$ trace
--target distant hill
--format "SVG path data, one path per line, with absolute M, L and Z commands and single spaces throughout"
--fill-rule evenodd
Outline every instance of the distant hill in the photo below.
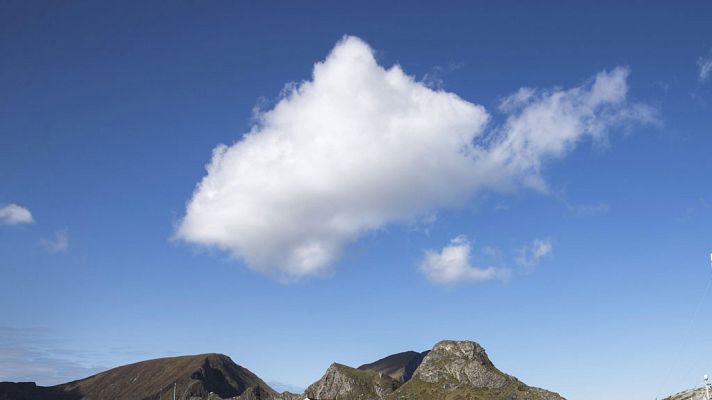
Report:
M 234 363 L 229 357 L 219 354 L 204 354 L 200 355 L 175 357 L 150 360 L 115 368 L 81 380 L 68 383 L 60 386 L 66 391 L 76 392 L 93 399 L 108 399 L 125 400 L 158 398 L 163 394 L 173 393 L 174 382 L 180 398 L 203 397 L 212 392 L 223 398 L 235 397 L 252 387 L 259 387 L 271 395 L 275 394 L 270 387 L 250 371 Z
M 229 357 L 219 354 L 204 354 L 198 355 L 153 359 L 119 367 L 79 380 L 51 387 L 41 387 L 30 384 L 0 384 L 0 400 L 51 400 L 56 398 L 62 400 L 101 400 L 105 399 L 124 400 L 149 400 L 172 399 L 174 383 L 178 399 L 218 397 L 223 398 L 232 398 L 244 394 L 258 400 L 274 398 L 278 394 L 252 372 L 234 363 Z
M 430 351 L 422 352 L 411 351 L 395 354 L 357 368 L 335 363 L 330 366 L 322 377 L 307 388 L 304 394 L 278 393 L 253 373 L 221 354 L 208 354 L 154 359 L 119 367 L 79 380 L 51 387 L 37 386 L 33 383 L 0 382 L 0 400 L 172 400 L 174 387 L 177 400 L 302 400 L 306 398 L 312 400 L 565 400 L 556 393 L 529 386 L 497 369 L 479 344 L 469 341 L 440 341 Z M 689 397 L 673 397 L 668 400 L 689 400 Z
M 64 391 L 55 387 L 46 387 L 38 386 L 33 382 L 0 382 L 0 400 L 77 400 L 81 399 L 81 395 L 74 393 Z

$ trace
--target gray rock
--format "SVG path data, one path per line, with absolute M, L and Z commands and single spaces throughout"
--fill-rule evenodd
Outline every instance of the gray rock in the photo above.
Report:
M 303 400 L 307 397 L 303 394 L 298 394 L 292 393 L 288 391 L 284 391 L 276 396 L 273 400 Z
M 565 400 L 558 394 L 541 389 L 528 386 L 517 379 L 498 370 L 490 360 L 485 351 L 479 344 L 469 341 L 454 341 L 448 340 L 437 343 L 420 364 L 411 378 L 388 397 L 388 400 L 450 400 L 471 399 L 504 400 Z
M 369 371 L 363 371 L 343 365 L 334 363 L 327 370 L 322 378 L 307 388 L 305 394 L 309 399 L 316 400 L 383 400 L 388 395 L 397 389 L 400 384 L 398 381 L 386 375 Z
M 469 341 L 455 341 L 448 340 L 437 343 L 423 360 L 414 373 L 414 377 L 429 383 L 441 383 L 444 389 L 466 386 L 472 386 L 480 388 L 496 389 L 501 388 L 512 382 L 514 378 L 497 370 L 489 359 L 484 349 L 479 344 Z
M 663 400 L 697 400 L 705 398 L 705 391 L 703 387 L 698 388 L 689 389 L 676 394 L 666 398 Z

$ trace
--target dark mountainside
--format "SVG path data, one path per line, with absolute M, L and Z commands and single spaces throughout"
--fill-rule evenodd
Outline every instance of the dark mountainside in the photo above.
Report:
M 208 398 L 212 392 L 220 398 L 231 398 L 246 394 L 238 398 L 261 399 L 275 398 L 277 394 L 258 377 L 248 370 L 234 363 L 229 357 L 218 354 L 205 354 L 200 355 L 164 358 L 145 361 L 119 367 L 79 380 L 51 387 L 30 386 L 32 384 L 0 384 L 0 400 L 12 400 L 59 399 L 63 400 L 86 399 L 96 400 L 101 399 L 134 400 L 138 399 L 153 400 L 172 398 L 174 382 L 178 399 Z M 255 397 L 255 393 L 262 397 Z
M 484 349 L 478 343 L 467 341 L 440 341 L 428 352 L 407 352 L 395 354 L 357 368 L 335 363 L 331 365 L 320 379 L 308 387 L 304 394 L 278 393 L 250 371 L 236 364 L 228 356 L 213 354 L 165 358 L 145 361 L 112 369 L 84 379 L 50 387 L 36 386 L 32 383 L 0 383 L 0 400 L 153 400 L 172 399 L 174 383 L 176 384 L 176 398 L 180 400 L 302 400 L 306 398 L 315 400 L 565 400 L 558 394 L 526 385 L 515 378 L 498 370 L 489 359 Z
M 429 351 L 420 353 L 413 351 L 408 351 L 388 356 L 372 363 L 362 365 L 358 367 L 359 370 L 372 371 L 378 373 L 382 373 L 387 375 L 401 383 L 408 381 Z

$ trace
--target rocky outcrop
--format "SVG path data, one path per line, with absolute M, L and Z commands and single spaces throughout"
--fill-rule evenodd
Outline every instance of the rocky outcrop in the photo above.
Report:
M 286 391 L 285 391 L 275 397 L 273 400 L 301 400 L 305 399 L 305 395 L 303 394 L 297 394 Z
M 388 356 L 372 363 L 362 365 L 358 367 L 359 370 L 370 371 L 385 374 L 403 383 L 409 380 L 424 358 L 428 351 L 422 352 L 408 351 Z
M 388 397 L 388 400 L 429 400 L 433 399 L 444 400 L 466 399 L 497 400 L 564 400 L 558 394 L 537 388 L 529 387 L 515 378 L 498 370 L 490 360 L 485 351 L 479 344 L 469 341 L 448 341 L 438 342 L 420 364 L 411 378 L 396 391 Z
M 702 386 L 701 388 L 689 389 L 681 392 L 663 399 L 665 400 L 690 400 L 705 399 L 705 390 Z
M 311 400 L 383 400 L 390 394 L 397 389 L 400 383 L 387 375 L 370 371 L 364 371 L 356 369 L 340 364 L 334 363 L 327 370 L 323 377 L 308 387 L 304 394 Z
M 322 378 L 308 388 L 305 394 L 309 399 L 320 400 L 494 400 L 565 400 L 558 394 L 541 389 L 528 386 L 517 379 L 498 370 L 488 357 L 485 350 L 479 344 L 469 341 L 448 341 L 440 341 L 428 352 L 419 353 L 413 352 L 398 353 L 355 369 L 339 364 L 332 364 Z
M 436 383 L 447 389 L 465 386 L 472 386 L 481 388 L 498 389 L 512 382 L 513 378 L 497 370 L 489 359 L 484 349 L 479 344 L 469 341 L 442 341 L 436 344 L 414 373 L 414 377 L 424 382 L 431 383 Z

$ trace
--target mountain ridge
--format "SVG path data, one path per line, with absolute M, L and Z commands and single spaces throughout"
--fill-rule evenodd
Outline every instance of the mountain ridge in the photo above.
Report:
M 483 347 L 476 342 L 445 340 L 435 344 L 431 350 L 421 352 L 409 351 L 393 354 L 355 368 L 333 362 L 321 378 L 312 384 L 301 394 L 276 391 L 251 371 L 235 363 L 230 357 L 216 353 L 160 358 L 121 366 L 81 379 L 50 387 L 37 386 L 32 383 L 0 383 L 0 400 L 161 400 L 172 397 L 174 387 L 177 400 L 305 400 L 436 400 L 565 400 L 560 395 L 546 390 L 528 386 L 517 379 L 498 370 L 490 360 Z

